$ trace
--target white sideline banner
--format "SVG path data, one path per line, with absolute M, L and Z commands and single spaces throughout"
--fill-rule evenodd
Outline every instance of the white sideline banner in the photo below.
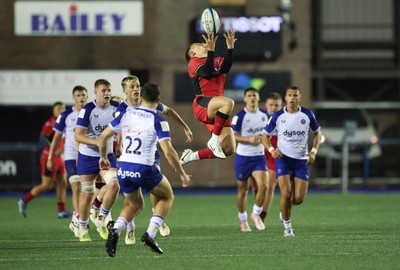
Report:
M 111 83 L 112 95 L 118 95 L 124 97 L 124 93 L 122 91 L 121 80 L 130 74 L 129 70 L 38 70 L 0 70 L 0 105 L 51 105 L 57 101 L 61 101 L 67 104 L 73 104 L 72 95 L 73 88 L 77 85 L 83 85 L 88 91 L 89 98 L 88 101 L 94 100 L 94 82 L 98 79 L 106 79 Z
M 14 1 L 14 30 L 16 35 L 29 36 L 131 36 L 135 36 L 142 35 L 144 31 L 144 10 L 142 1 L 41 1 Z

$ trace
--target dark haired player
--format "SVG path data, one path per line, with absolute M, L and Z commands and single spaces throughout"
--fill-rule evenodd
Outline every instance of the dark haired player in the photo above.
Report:
M 234 44 L 236 40 L 235 35 L 233 29 L 224 35 L 227 47 L 227 52 L 224 58 L 220 57 L 214 57 L 215 45 L 218 37 L 213 34 L 203 35 L 204 43 L 195 43 L 190 45 L 187 50 L 185 56 L 188 63 L 188 73 L 193 85 L 196 96 L 193 101 L 193 110 L 195 118 L 202 122 L 212 134 L 207 144 L 208 148 L 194 152 L 187 148 L 183 153 L 180 159 L 181 164 L 185 165 L 195 160 L 217 158 L 224 159 L 235 152 L 235 141 L 229 117 L 234 107 L 234 100 L 224 96 L 224 86 L 226 75 L 229 72 L 232 65 Z

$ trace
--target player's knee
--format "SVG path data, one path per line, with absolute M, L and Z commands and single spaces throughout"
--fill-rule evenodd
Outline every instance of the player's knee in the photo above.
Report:
M 281 191 L 281 195 L 283 199 L 290 201 L 291 199 L 291 191 Z
M 235 103 L 233 99 L 229 98 L 226 98 L 225 101 L 225 106 L 232 111 L 234 107 Z
M 261 183 L 258 187 L 258 191 L 262 193 L 263 194 L 265 194 L 267 189 L 265 184 L 262 183 L 262 185 Z
M 269 186 L 267 186 L 266 190 L 266 194 L 270 195 L 274 194 L 274 188 Z
M 172 190 L 172 189 L 173 188 L 169 189 L 165 196 L 165 197 L 169 202 L 173 203 L 174 199 L 174 194 Z
M 230 143 L 229 140 L 224 140 L 221 144 L 222 149 L 224 153 L 226 156 L 230 156 L 234 154 L 235 152 L 235 147 L 234 143 Z M 231 141 L 234 142 L 234 140 Z
M 292 205 L 299 205 L 304 201 L 295 201 L 295 199 L 292 203 Z
M 111 184 L 113 182 L 117 182 L 118 185 L 118 183 L 117 174 L 115 170 L 109 170 L 111 171 L 107 171 L 104 175 L 103 178 L 107 185 Z
M 258 190 L 259 191 L 257 187 L 253 187 L 252 185 L 253 194 L 254 192 L 255 195 L 258 194 Z
M 53 183 L 51 182 L 49 183 L 42 183 L 41 186 L 43 191 L 47 191 L 51 189 L 52 189 L 53 185 Z
M 165 199 L 165 204 L 164 204 L 166 208 L 171 209 L 174 201 L 174 195 L 172 194 L 168 196 Z
M 92 181 L 83 182 L 81 183 L 82 191 L 82 192 L 87 193 L 94 193 L 95 189 L 94 180 Z
M 80 182 L 80 178 L 79 175 L 73 175 L 69 177 L 68 180 L 71 186 L 72 185 L 75 183 L 79 183 Z
M 299 205 L 303 203 L 304 199 L 304 197 L 295 197 L 292 202 L 292 205 Z
M 166 202 L 168 206 L 168 207 L 172 207 L 172 205 L 174 201 L 174 194 L 171 189 L 170 191 L 166 192 L 162 197 L 158 197 L 158 201 L 159 201 L 163 200 L 165 204 Z
M 124 208 L 129 210 L 129 212 L 134 213 L 137 215 L 144 209 L 144 201 L 140 200 L 136 201 L 132 201 L 126 200 L 124 202 Z
M 237 194 L 244 196 L 246 195 L 248 191 L 248 187 L 243 185 L 239 185 L 238 188 L 237 192 L 239 193 Z
M 234 148 L 230 147 L 225 148 L 227 149 L 223 149 L 224 152 L 226 156 L 230 156 L 234 154 L 235 153 Z
M 116 193 L 118 193 L 120 189 L 120 187 L 118 181 L 109 181 L 111 182 L 107 183 L 107 192 Z

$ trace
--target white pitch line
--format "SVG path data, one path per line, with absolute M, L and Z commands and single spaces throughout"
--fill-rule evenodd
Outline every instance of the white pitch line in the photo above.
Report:
M 215 255 L 209 254 L 211 255 L 195 255 L 181 256 L 183 255 L 171 256 L 167 255 L 161 256 L 157 255 L 149 256 L 124 256 L 122 257 L 117 255 L 112 260 L 119 259 L 130 259 L 134 258 L 139 259 L 148 259 L 179 258 L 221 258 L 226 257 L 224 258 L 243 257 L 259 257 L 261 254 L 249 254 L 243 255 L 235 254 Z M 382 253 L 347 253 L 341 252 L 343 253 L 329 253 L 331 254 L 323 253 L 309 253 L 306 255 L 310 256 L 336 257 L 337 255 L 344 256 L 363 256 L 367 255 L 372 256 L 382 256 Z M 59 258 L 52 258 L 53 260 L 72 261 L 83 260 L 104 259 L 109 257 L 103 256 L 97 257 L 71 257 L 67 258 L 63 257 Z M 8 262 L 31 261 L 48 261 L 50 258 L 35 258 L 31 259 L 21 258 L 9 259 L 5 258 L 1 258 L 0 262 Z M 298 256 L 300 257 L 305 255 L 304 253 L 297 253 L 295 254 L 291 253 L 291 256 Z M 262 254 L 262 256 L 276 257 L 276 254 Z M 393 256 L 397 257 L 397 254 L 393 254 Z

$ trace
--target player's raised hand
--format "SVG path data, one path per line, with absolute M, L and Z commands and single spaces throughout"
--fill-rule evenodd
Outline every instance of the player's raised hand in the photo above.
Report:
M 233 49 L 234 47 L 234 45 L 237 39 L 235 37 L 235 31 L 232 29 L 226 33 L 223 34 L 226 40 L 226 44 L 228 49 Z
M 207 33 L 207 37 L 203 34 L 202 36 L 205 42 L 205 43 L 204 47 L 209 51 L 215 51 L 215 45 L 218 38 L 218 36 L 213 33 L 209 33 L 208 35 Z

